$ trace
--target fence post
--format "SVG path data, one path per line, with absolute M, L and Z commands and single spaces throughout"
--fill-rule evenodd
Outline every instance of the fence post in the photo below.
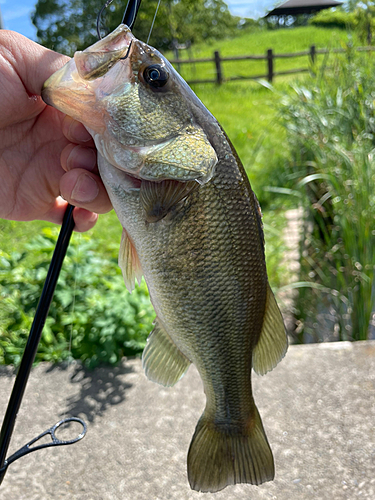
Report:
M 216 69 L 216 80 L 218 84 L 221 84 L 223 79 L 222 74 L 221 61 L 219 51 L 215 51 L 214 53 L 214 57 Z
M 267 62 L 268 76 L 268 80 L 271 84 L 272 83 L 274 74 L 273 67 L 273 53 L 272 49 L 268 49 L 267 52 Z
M 315 45 L 312 45 L 310 48 L 310 55 L 311 63 L 314 65 L 316 58 L 316 49 Z
M 174 56 L 177 61 L 176 66 L 177 64 L 177 70 L 180 75 L 181 73 L 181 66 L 179 62 L 178 63 L 179 57 L 179 53 L 178 44 L 177 40 L 174 39 L 172 43 L 173 43 L 173 48 Z
M 312 45 L 310 48 L 310 56 L 309 54 L 310 60 L 310 72 L 312 76 L 316 76 L 316 70 L 315 72 L 316 66 L 315 67 L 316 57 L 316 49 L 315 45 Z

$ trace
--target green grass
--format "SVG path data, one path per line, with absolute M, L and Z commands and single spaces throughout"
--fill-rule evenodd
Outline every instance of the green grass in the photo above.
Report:
M 238 82 L 219 86 L 203 85 L 194 85 L 193 89 L 211 112 L 218 120 L 232 142 L 244 166 L 254 190 L 259 199 L 263 209 L 268 207 L 275 208 L 273 201 L 269 194 L 264 188 L 270 185 L 277 186 L 282 182 L 285 160 L 285 131 L 280 125 L 277 119 L 279 96 L 278 92 L 285 90 L 289 86 L 283 82 L 276 83 L 277 92 L 273 92 L 260 84 L 250 85 L 243 82 Z
M 272 49 L 275 54 L 294 53 L 309 50 L 313 44 L 317 48 L 333 48 L 344 47 L 349 42 L 359 46 L 358 38 L 355 33 L 351 33 L 338 29 L 330 29 L 309 26 L 290 29 L 268 30 L 259 30 L 245 31 L 234 39 L 228 39 L 209 44 L 193 46 L 189 53 L 192 58 L 202 58 L 213 57 L 214 51 L 219 51 L 221 57 L 227 57 L 243 55 L 265 55 L 268 49 Z M 247 60 L 245 61 L 226 61 L 222 63 L 223 73 L 224 78 L 239 76 L 245 77 L 253 75 L 267 75 L 267 60 Z M 187 81 L 199 79 L 216 79 L 215 63 L 182 64 L 180 66 L 182 75 Z M 274 62 L 274 71 L 278 72 L 298 68 L 308 68 L 309 61 L 307 56 L 294 58 L 278 59 Z M 180 59 L 190 59 L 188 51 L 180 51 Z M 317 55 L 317 64 L 321 64 L 324 59 L 324 55 Z M 168 58 L 174 59 L 173 53 L 165 53 Z

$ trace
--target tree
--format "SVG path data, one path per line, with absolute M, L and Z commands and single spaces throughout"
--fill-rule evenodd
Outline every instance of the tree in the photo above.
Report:
M 223 0 L 163 0 L 160 5 L 150 40 L 151 44 L 160 49 L 172 48 L 175 43 L 197 42 L 206 39 L 219 39 L 233 34 L 239 22 L 239 18 L 232 16 Z M 71 56 L 76 50 L 82 50 L 97 40 L 96 29 L 96 16 L 103 4 L 103 0 L 67 0 L 63 3 L 59 0 L 38 0 L 31 20 L 37 29 L 37 36 L 40 44 Z M 157 6 L 158 0 L 143 0 L 134 28 L 135 35 L 142 40 L 146 41 Z M 103 35 L 115 29 L 121 22 L 125 4 L 117 1 L 110 5 L 103 14 Z
M 375 21 L 375 5 L 374 1 L 370 0 L 363 0 L 357 4 L 355 11 L 357 22 L 357 28 L 360 38 L 363 43 L 367 43 L 367 45 L 371 45 L 372 41 L 372 34 L 374 29 Z
M 373 33 L 375 28 L 375 0 L 348 0 L 345 9 L 349 12 L 353 14 L 355 27 L 356 30 L 362 43 L 366 43 L 368 45 L 372 44 Z

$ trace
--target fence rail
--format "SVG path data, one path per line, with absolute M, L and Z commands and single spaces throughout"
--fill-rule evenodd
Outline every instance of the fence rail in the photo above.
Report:
M 187 80 L 189 84 L 208 83 L 214 83 L 221 84 L 230 81 L 256 79 L 266 78 L 271 84 L 276 76 L 296 74 L 304 72 L 308 72 L 311 68 L 299 68 L 282 71 L 275 71 L 274 59 L 283 59 L 308 56 L 309 63 L 313 65 L 316 61 L 316 56 L 331 53 L 345 53 L 346 49 L 341 48 L 331 49 L 316 49 L 316 45 L 312 45 L 308 51 L 303 51 L 292 53 L 286 53 L 280 54 L 274 53 L 273 49 L 268 49 L 265 55 L 243 55 L 227 57 L 222 57 L 218 51 L 214 52 L 213 57 L 209 58 L 185 59 L 174 59 L 169 61 L 176 66 L 180 72 L 180 65 L 202 63 L 213 63 L 215 71 L 216 79 Z M 266 73 L 260 75 L 240 76 L 224 77 L 222 62 L 231 61 L 242 61 L 245 60 L 266 60 Z M 364 47 L 358 47 L 354 50 L 361 52 L 370 52 L 375 51 L 375 47 L 369 46 Z

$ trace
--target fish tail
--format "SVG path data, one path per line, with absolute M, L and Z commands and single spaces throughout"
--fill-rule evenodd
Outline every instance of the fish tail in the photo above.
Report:
M 205 492 L 216 492 L 230 485 L 241 483 L 260 484 L 274 479 L 274 459 L 258 411 L 254 404 L 255 411 L 251 419 L 244 425 L 218 424 L 205 418 L 205 414 L 203 414 L 197 425 L 188 453 L 188 476 L 190 485 L 193 490 Z

